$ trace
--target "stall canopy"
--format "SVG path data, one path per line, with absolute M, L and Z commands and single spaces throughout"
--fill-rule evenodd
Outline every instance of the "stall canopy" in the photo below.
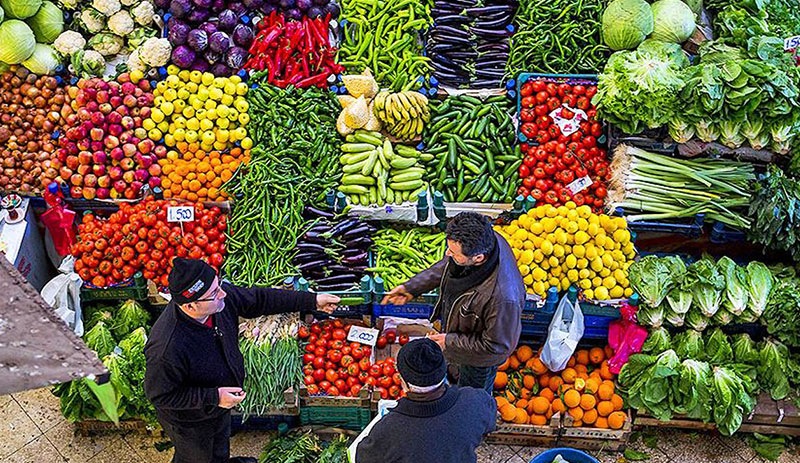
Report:
M 58 318 L 36 291 L 4 257 L 0 256 L 0 395 L 48 386 L 88 376 L 106 373 L 105 368 L 94 353 Z

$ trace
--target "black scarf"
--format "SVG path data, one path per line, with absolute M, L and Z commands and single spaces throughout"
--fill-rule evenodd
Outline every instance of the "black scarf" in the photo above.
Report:
M 443 319 L 447 320 L 452 305 L 459 296 L 470 289 L 475 287 L 486 280 L 498 266 L 499 262 L 499 250 L 497 240 L 495 235 L 494 245 L 486 255 L 486 260 L 482 265 L 464 266 L 458 265 L 450 256 L 449 261 L 447 278 L 445 278 L 441 290 L 441 294 L 443 306 Z

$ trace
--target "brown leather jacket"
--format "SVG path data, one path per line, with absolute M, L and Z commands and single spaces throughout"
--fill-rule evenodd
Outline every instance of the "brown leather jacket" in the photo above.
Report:
M 502 364 L 510 355 L 517 346 L 521 330 L 521 315 L 525 300 L 525 288 L 512 251 L 506 240 L 496 233 L 500 255 L 497 269 L 482 283 L 464 293 L 456 299 L 447 320 L 443 320 L 443 331 L 447 333 L 444 354 L 449 362 L 464 365 L 479 367 L 489 367 Z M 432 290 L 437 287 L 441 289 L 444 279 L 448 277 L 449 258 L 446 258 L 412 278 L 404 285 L 407 291 L 416 296 Z M 440 296 L 430 320 L 437 320 L 442 314 L 442 302 Z

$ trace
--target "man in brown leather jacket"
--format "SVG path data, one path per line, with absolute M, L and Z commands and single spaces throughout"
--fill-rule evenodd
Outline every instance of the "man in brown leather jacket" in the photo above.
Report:
M 474 212 L 463 212 L 451 219 L 446 230 L 448 248 L 444 259 L 389 292 L 381 303 L 404 304 L 419 295 L 438 287 L 440 296 L 430 320 L 442 319 L 442 333 L 428 336 L 441 347 L 448 362 L 459 367 L 458 385 L 486 389 L 491 395 L 496 368 L 504 362 L 516 347 L 521 330 L 521 314 L 525 300 L 525 288 L 512 251 L 505 239 L 494 231 L 488 218 Z

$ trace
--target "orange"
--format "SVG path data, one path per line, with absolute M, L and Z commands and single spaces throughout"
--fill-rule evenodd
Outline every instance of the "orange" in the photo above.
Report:
M 565 383 L 571 384 L 574 383 L 574 382 L 577 377 L 577 373 L 575 369 L 571 368 L 566 368 L 561 374 L 561 376 Z
M 614 376 L 610 371 L 607 361 L 603 361 L 600 369 L 600 373 L 601 377 L 605 380 L 611 380 L 615 377 Z
M 594 396 L 589 394 L 584 394 L 581 398 L 580 403 L 580 407 L 584 410 L 589 410 L 594 408 L 596 404 L 596 400 Z
M 584 413 L 583 409 L 579 408 L 570 408 L 568 412 L 571 417 L 575 420 L 582 420 Z
M 565 404 L 568 408 L 574 408 L 579 406 L 581 402 L 581 395 L 578 391 L 574 390 L 569 390 L 564 393 L 563 400 Z
M 551 405 L 550 401 L 543 397 L 539 396 L 532 399 L 533 407 L 533 411 L 534 413 L 543 415 L 550 409 Z
M 607 345 L 604 349 L 605 357 L 609 359 L 613 357 L 614 355 L 614 351 L 611 347 Z
M 510 422 L 514 421 L 516 414 L 516 408 L 514 405 L 507 403 L 501 407 L 500 411 L 501 417 L 503 421 Z
M 541 390 L 540 389 L 539 396 L 546 398 L 549 402 L 551 402 L 556 399 L 555 398 L 555 394 L 549 388 L 545 388 Z
M 584 424 L 589 425 L 593 425 L 596 421 L 598 417 L 598 413 L 596 409 L 592 409 L 584 412 L 583 420 Z
M 597 347 L 593 347 L 589 352 L 589 359 L 591 363 L 596 365 L 601 363 L 606 359 L 605 353 L 603 348 Z
M 516 416 L 514 420 L 514 423 L 519 424 L 527 424 L 529 420 L 529 416 L 526 410 L 521 408 L 516 408 L 515 410 Z
M 586 349 L 582 349 L 575 352 L 576 363 L 580 365 L 584 365 L 584 366 L 589 364 L 589 351 L 585 350 Z
M 531 368 L 536 375 L 541 375 L 548 372 L 547 368 L 541 361 L 538 357 L 536 357 L 532 360 L 533 362 Z
M 532 375 L 525 375 L 523 378 L 523 383 L 524 387 L 530 390 L 533 390 L 536 384 L 536 377 Z
M 506 359 L 498 368 L 499 373 L 500 372 L 504 372 L 508 369 L 510 361 L 510 359 Z
M 542 426 L 547 425 L 548 419 L 546 416 L 539 414 L 534 414 L 530 416 L 530 424 L 533 425 Z
M 505 388 L 508 382 L 508 375 L 504 372 L 499 370 L 496 374 L 494 381 L 494 388 L 497 389 L 501 389 Z
M 580 378 L 576 378 L 575 383 L 574 381 L 573 387 L 578 391 L 582 392 L 584 389 L 586 385 L 586 381 L 584 379 Z
M 526 345 L 518 347 L 516 354 L 517 357 L 522 364 L 526 362 L 533 357 L 534 354 L 533 349 Z
M 525 399 L 530 399 L 533 394 L 531 390 L 526 388 L 522 388 L 519 394 L 520 398 Z
M 557 376 L 551 378 L 548 384 L 548 388 L 552 391 L 556 393 L 560 392 L 559 391 L 559 387 L 563 384 L 563 381 L 561 377 Z
M 586 365 L 577 364 L 574 368 L 575 370 L 578 374 L 580 376 L 581 374 L 588 375 L 588 370 L 586 366 Z
M 502 406 L 503 406 L 509 403 L 507 399 L 504 397 L 500 396 L 496 396 L 495 398 L 495 402 L 496 400 L 498 410 L 502 408 Z
M 589 394 L 594 394 L 598 392 L 600 385 L 600 381 L 597 379 L 590 377 L 589 379 L 585 380 L 585 392 Z
M 512 355 L 509 359 L 509 368 L 513 370 L 518 370 L 521 364 L 519 360 L 516 356 L 512 354 Z
M 565 412 L 567 408 L 564 404 L 562 400 L 558 398 L 557 398 L 552 402 L 551 406 L 551 410 L 556 413 L 561 413 Z
M 611 429 L 621 429 L 624 425 L 627 417 L 625 413 L 620 411 L 618 411 L 611 414 L 608 418 L 608 424 Z
M 504 394 L 504 396 L 509 403 L 512 403 L 516 401 L 517 399 L 515 395 L 510 391 L 506 390 L 503 394 Z
M 521 399 L 517 401 L 515 405 L 518 408 L 527 408 L 529 404 L 527 399 Z
M 598 428 L 604 429 L 608 429 L 609 427 L 608 421 L 607 418 L 603 417 L 598 417 L 594 425 Z
M 611 401 L 614 406 L 614 409 L 617 411 L 622 410 L 624 405 L 624 401 L 623 400 L 619 395 L 615 394 L 612 397 Z
M 540 376 L 539 377 L 539 384 L 541 388 L 547 388 L 551 379 L 552 379 L 550 375 L 548 374 L 544 374 Z
M 570 357 L 570 358 L 567 365 L 569 367 L 573 367 L 577 364 L 576 359 L 573 355 L 573 357 Z
M 572 426 L 575 427 L 579 427 L 583 426 L 583 421 L 581 420 L 574 420 Z
M 614 387 L 607 384 L 602 384 L 596 390 L 598 396 L 600 400 L 611 400 L 614 394 Z
M 598 414 L 602 417 L 607 417 L 614 412 L 614 404 L 610 401 L 602 401 L 597 404 L 597 408 Z

